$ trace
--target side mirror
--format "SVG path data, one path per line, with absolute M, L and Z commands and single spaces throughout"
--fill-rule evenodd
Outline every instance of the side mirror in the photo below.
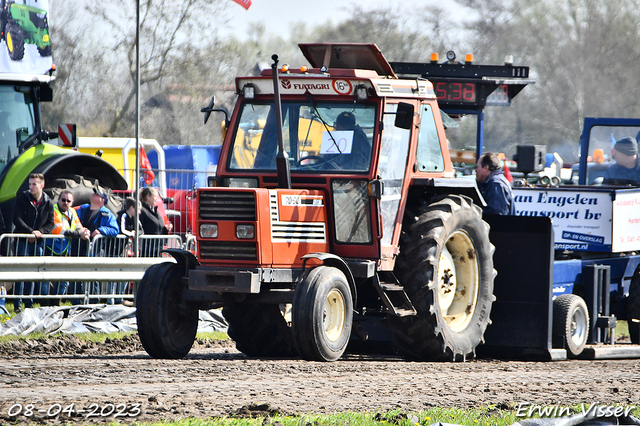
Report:
M 205 107 L 201 108 L 201 112 L 205 113 L 204 122 L 204 124 L 206 124 L 211 114 L 211 112 L 217 111 L 218 112 L 223 112 L 225 116 L 224 128 L 228 128 L 229 126 L 229 114 L 227 110 L 222 108 L 213 108 L 215 104 L 215 96 L 213 96 L 208 107 Z
M 28 128 L 24 127 L 23 127 L 16 129 L 16 136 L 17 146 L 19 147 L 28 139 L 29 135 L 29 133 Z
M 395 126 L 399 128 L 410 130 L 413 124 L 414 106 L 411 104 L 400 102 L 397 109 L 395 122 Z

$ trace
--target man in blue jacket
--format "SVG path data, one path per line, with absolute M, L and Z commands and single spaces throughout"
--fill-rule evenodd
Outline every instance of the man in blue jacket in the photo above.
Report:
M 109 199 L 108 194 L 96 186 L 90 198 L 90 203 L 82 205 L 76 208 L 82 226 L 88 229 L 90 233 L 90 238 L 95 242 L 96 236 L 109 237 L 114 237 L 118 235 L 119 229 L 115 215 L 106 207 Z M 88 249 L 85 245 L 86 241 L 80 239 L 80 255 L 87 255 Z M 100 294 L 100 284 L 96 282 L 92 287 L 92 294 Z M 83 283 L 76 283 L 76 294 L 85 292 Z M 98 256 L 105 254 L 100 250 L 93 249 L 91 255 Z M 100 244 L 100 248 L 108 247 L 108 244 Z M 80 302 L 75 299 L 74 304 Z M 97 300 L 91 300 L 91 302 L 97 302 Z
M 500 166 L 500 161 L 497 155 L 493 153 L 484 153 L 479 158 L 476 165 L 476 179 L 478 183 L 478 187 L 487 205 L 483 209 L 484 214 L 507 215 L 515 215 L 515 209 L 511 187 Z
M 612 150 L 612 158 L 616 161 L 609 166 L 605 172 L 604 179 L 604 184 L 629 184 L 636 185 L 640 184 L 640 162 L 638 159 L 638 152 L 637 141 L 631 137 L 625 137 L 616 141 Z

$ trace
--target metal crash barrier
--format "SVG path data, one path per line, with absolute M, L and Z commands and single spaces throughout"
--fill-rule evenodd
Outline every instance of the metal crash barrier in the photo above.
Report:
M 112 237 L 97 236 L 91 242 L 66 238 L 59 235 L 44 235 L 36 240 L 31 234 L 3 234 L 0 238 L 0 282 L 51 282 L 94 283 L 86 285 L 83 293 L 69 293 L 62 295 L 2 295 L 7 299 L 23 298 L 36 299 L 82 299 L 84 303 L 89 303 L 89 299 L 133 299 L 134 295 L 127 292 L 115 294 L 115 285 L 122 284 L 126 287 L 141 280 L 147 268 L 152 265 L 168 261 L 173 262 L 173 258 L 161 251 L 168 248 L 184 248 L 180 235 L 145 235 L 139 237 L 138 257 L 134 256 L 136 250 L 131 239 L 123 235 Z M 100 289 L 98 294 L 94 288 Z

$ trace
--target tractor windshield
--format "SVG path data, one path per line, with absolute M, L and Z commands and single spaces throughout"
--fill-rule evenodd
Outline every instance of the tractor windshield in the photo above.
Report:
M 12 84 L 10 85 L 0 85 L 0 173 L 2 173 L 7 164 L 19 154 L 19 145 L 35 132 L 35 121 L 34 106 L 31 95 L 31 91 L 28 87 L 24 88 Z
M 290 159 L 290 167 L 292 171 L 333 171 L 368 172 L 371 164 L 372 140 L 376 113 L 374 104 L 367 104 L 316 102 L 282 102 L 283 134 L 284 145 Z M 278 142 L 275 107 L 273 103 L 253 103 L 245 102 L 242 107 L 239 123 L 236 127 L 229 167 L 232 170 L 276 170 L 276 158 L 278 150 Z
M 640 135 L 640 127 L 634 126 L 598 126 L 591 127 L 589 135 L 589 149 L 587 163 L 587 184 L 627 184 L 640 185 L 640 166 L 637 151 L 637 139 Z

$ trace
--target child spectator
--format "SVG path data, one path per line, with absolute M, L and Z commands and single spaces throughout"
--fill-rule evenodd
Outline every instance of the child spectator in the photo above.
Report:
M 136 230 L 135 221 L 135 199 L 132 197 L 127 197 L 124 201 L 124 209 L 118 213 L 117 219 L 121 234 L 128 236 L 130 238 L 134 238 Z M 138 235 L 144 235 L 144 230 L 140 221 L 138 221 L 137 231 L 138 229 Z M 141 204 L 140 202 L 139 210 L 140 212 Z
M 121 234 L 127 236 L 131 241 L 132 245 L 126 247 L 133 247 L 133 251 L 135 252 L 135 239 L 136 229 L 137 227 L 138 236 L 145 234 L 142 225 L 138 220 L 138 227 L 135 226 L 135 199 L 132 197 L 127 197 L 124 201 L 124 207 L 119 213 L 118 211 L 117 220 Z M 116 294 L 125 294 L 126 289 L 129 284 L 128 282 L 118 282 L 117 285 Z M 124 301 L 121 299 L 115 299 L 115 303 L 119 304 Z M 126 250 L 123 246 L 122 251 Z

